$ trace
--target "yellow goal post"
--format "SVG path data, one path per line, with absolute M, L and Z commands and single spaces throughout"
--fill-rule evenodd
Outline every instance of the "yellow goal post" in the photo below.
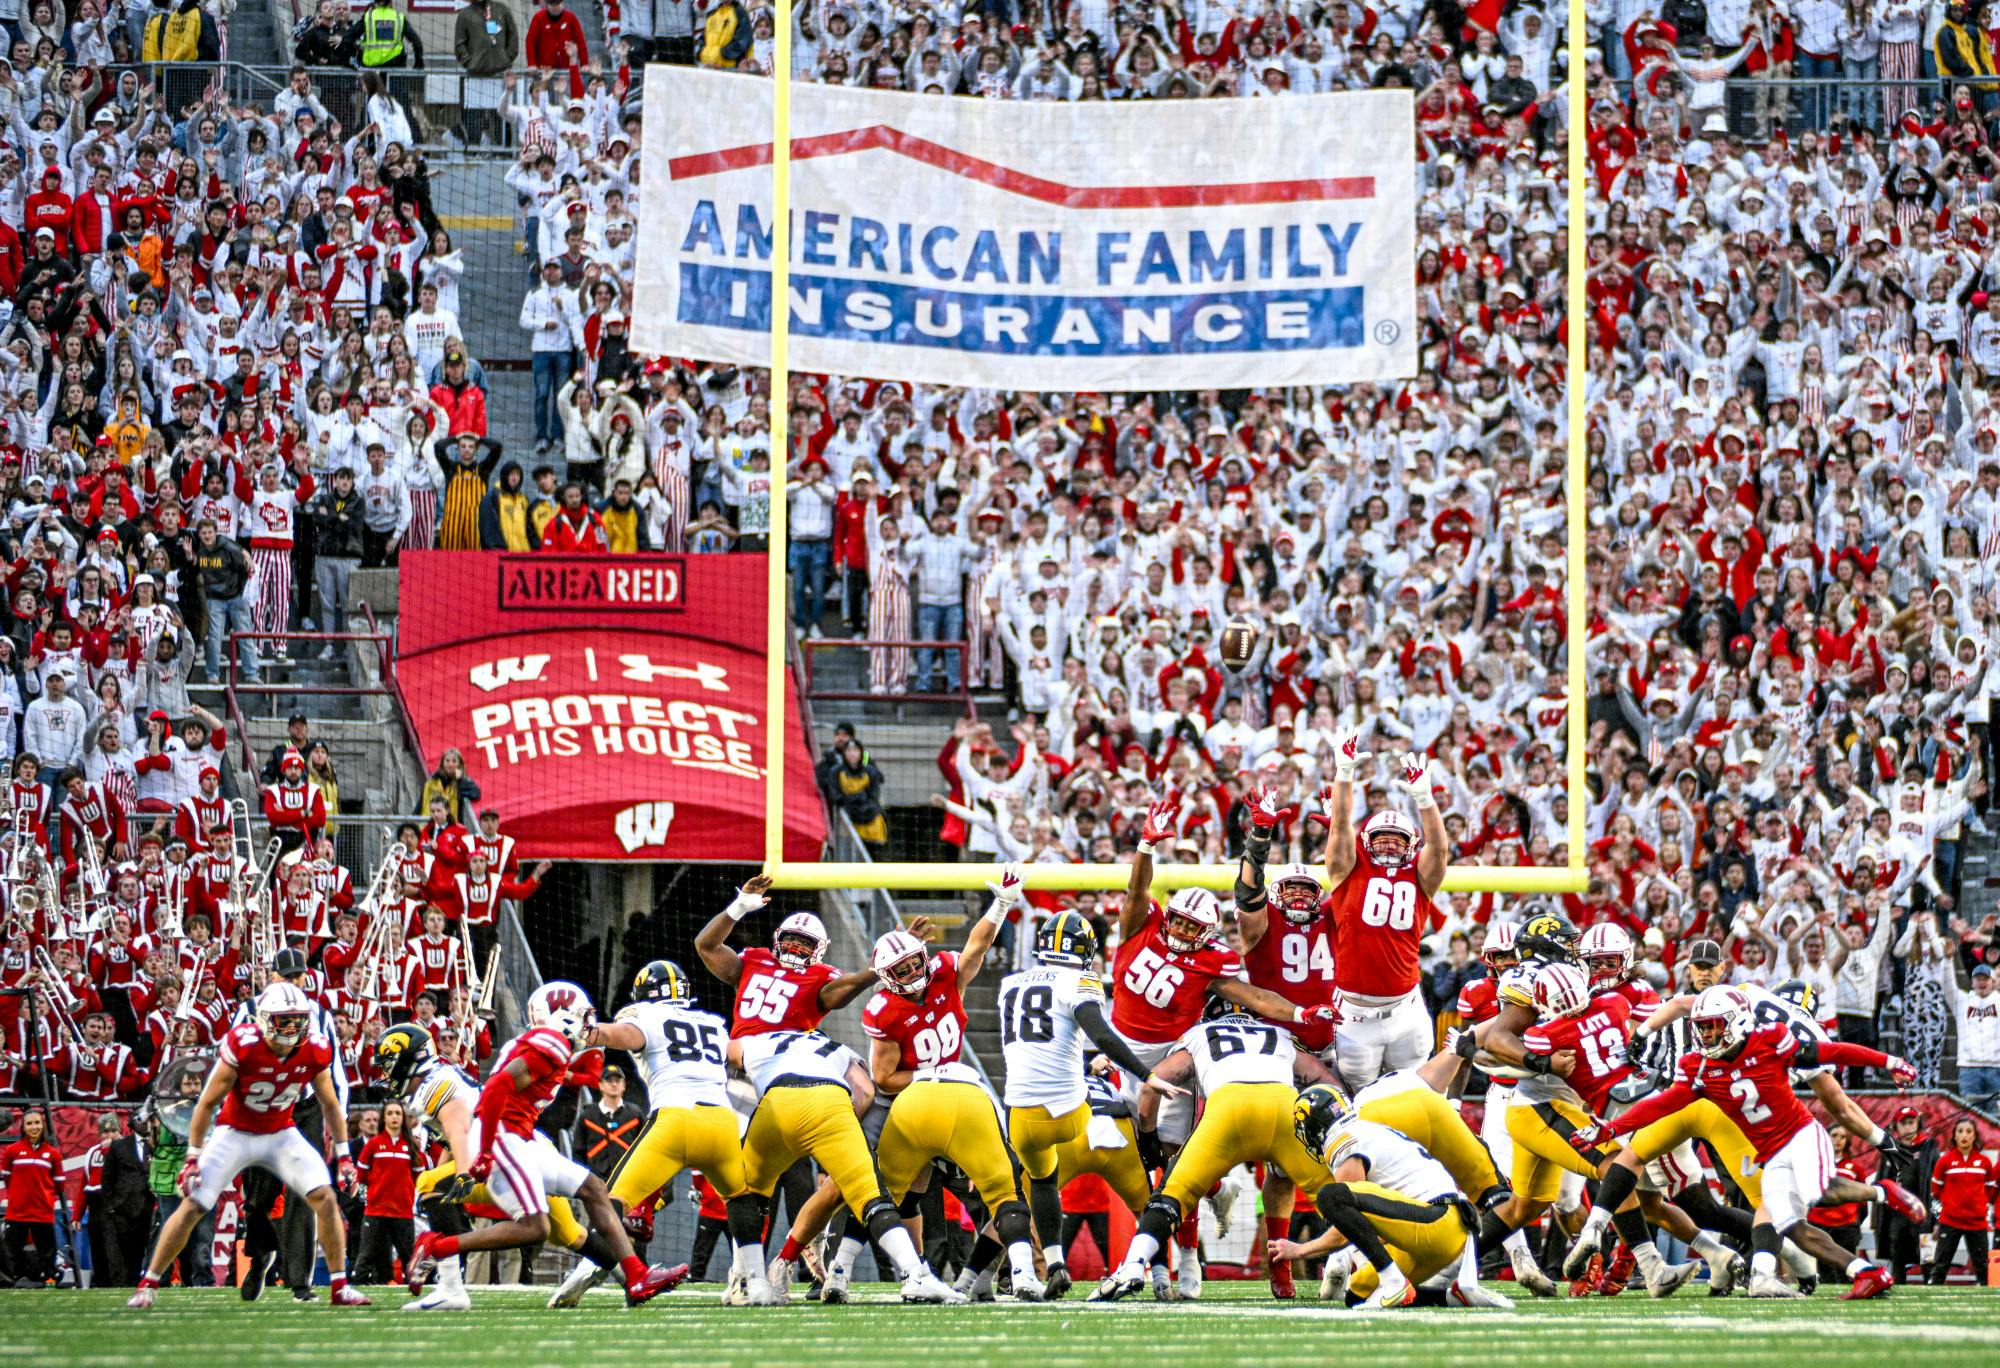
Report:
M 773 119 L 770 367 L 772 446 L 767 639 L 767 755 L 764 870 L 780 888 L 804 890 L 881 888 L 889 891 L 978 890 L 1000 878 L 1000 865 L 970 863 L 789 861 L 784 858 L 784 800 L 789 709 L 786 480 L 789 461 L 790 116 L 793 0 L 776 0 Z M 1581 81 L 1585 40 L 1585 0 L 1568 0 L 1566 91 L 1568 203 L 1566 318 L 1567 461 L 1566 465 L 1567 861 L 1563 866 L 1509 867 L 1454 865 L 1447 870 L 1445 891 L 1537 895 L 1583 892 L 1587 883 L 1585 820 L 1589 805 L 1586 783 L 1586 473 L 1584 355 L 1587 322 L 1585 292 L 1586 111 Z M 1125 865 L 1035 864 L 1025 868 L 1029 888 L 1082 891 L 1123 889 L 1130 875 Z M 1236 865 L 1156 865 L 1153 884 L 1166 890 L 1196 885 L 1222 891 L 1234 885 Z

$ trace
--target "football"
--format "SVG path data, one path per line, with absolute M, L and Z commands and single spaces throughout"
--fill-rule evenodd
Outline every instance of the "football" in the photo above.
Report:
M 1231 620 L 1224 628 L 1219 638 L 1219 649 L 1223 663 L 1233 669 L 1240 669 L 1247 665 L 1255 652 L 1260 630 L 1248 620 L 1239 617 Z

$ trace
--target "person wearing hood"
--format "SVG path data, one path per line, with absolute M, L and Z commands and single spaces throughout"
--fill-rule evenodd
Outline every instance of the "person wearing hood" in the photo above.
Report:
M 1982 115 L 1991 111 L 1996 95 L 1996 66 L 1987 33 L 1973 22 L 1972 10 L 1966 5 L 1954 3 L 1946 6 L 1943 22 L 1938 25 L 1933 38 L 1934 55 L 1938 74 L 1949 82 L 1960 81 L 1971 84 Z
M 530 515 L 532 501 L 526 488 L 524 472 L 517 462 L 508 461 L 500 469 L 497 479 L 482 502 L 479 511 L 479 527 L 481 546 L 485 550 L 531 551 L 539 548 L 541 539 L 534 520 Z

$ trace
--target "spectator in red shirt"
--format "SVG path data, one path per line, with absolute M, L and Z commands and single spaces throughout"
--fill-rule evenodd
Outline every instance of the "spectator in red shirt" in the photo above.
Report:
M 369 1139 L 359 1155 L 358 1167 L 366 1188 L 364 1218 L 354 1276 L 359 1283 L 385 1283 L 391 1280 L 390 1255 L 406 1267 L 414 1244 L 414 1181 L 419 1155 L 406 1132 L 406 1113 L 402 1104 L 391 1100 L 383 1106 L 380 1131 Z
M 588 44 L 582 25 L 575 14 L 567 10 L 564 0 L 544 0 L 544 5 L 530 18 L 526 41 L 526 62 L 530 68 L 571 70 L 583 67 L 589 60 Z
M 17 1276 L 16 1287 L 52 1285 L 58 1277 L 55 1234 L 55 1205 L 64 1162 L 62 1154 L 47 1138 L 47 1115 L 40 1111 L 23 1112 L 20 1138 L 0 1152 L 0 1180 L 5 1182 L 7 1213 L 5 1239 L 9 1261 Z
M 1977 1125 L 1971 1118 L 1961 1118 L 1953 1127 L 1951 1145 L 1940 1153 L 1931 1173 L 1932 1212 L 1938 1223 L 1935 1255 L 1927 1274 L 1927 1283 L 1941 1285 L 1963 1241 L 1975 1281 L 1984 1281 L 1996 1188 L 2000 1183 L 2000 1169 L 1979 1148 Z
M 1851 1252 L 1859 1249 L 1861 1204 L 1847 1203 L 1831 1206 L 1813 1207 L 1808 1214 L 1808 1221 L 1821 1229 L 1841 1247 Z M 1835 1126 L 1828 1129 L 1836 1159 L 1835 1170 L 1839 1176 L 1859 1182 L 1867 1181 L 1852 1148 L 1853 1135 L 1843 1127 Z M 1821 1261 L 1822 1280 L 1843 1280 L 1843 1270 Z

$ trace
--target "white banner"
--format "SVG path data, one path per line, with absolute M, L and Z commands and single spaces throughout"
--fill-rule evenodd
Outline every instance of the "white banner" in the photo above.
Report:
M 987 101 L 799 83 L 791 91 L 791 366 L 803 370 L 966 386 L 1066 390 L 1250 387 L 1399 378 L 1416 371 L 1413 102 L 1408 91 L 1135 103 Z M 766 366 L 769 362 L 772 82 L 726 73 L 657 65 L 646 70 L 643 180 L 633 337 L 640 351 Z

